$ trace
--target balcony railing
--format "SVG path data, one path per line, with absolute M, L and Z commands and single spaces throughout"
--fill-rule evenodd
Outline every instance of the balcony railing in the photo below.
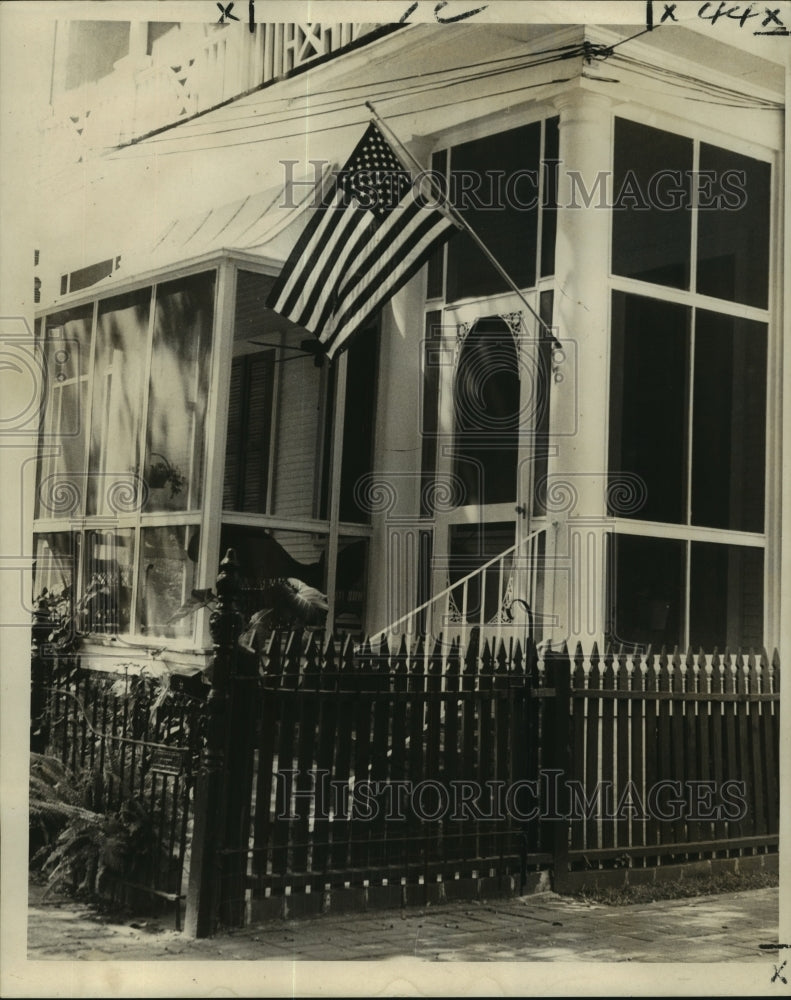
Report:
M 289 23 L 257 24 L 251 34 L 246 24 L 229 24 L 212 30 L 200 45 L 185 45 L 175 58 L 171 49 L 166 59 L 152 63 L 151 57 L 120 59 L 111 75 L 63 93 L 53 102 L 51 118 L 45 124 L 52 140 L 60 136 L 65 154 L 72 163 L 128 142 L 212 108 L 267 83 L 272 82 L 317 59 L 342 50 L 362 36 L 374 30 L 378 25 L 353 23 L 307 24 Z

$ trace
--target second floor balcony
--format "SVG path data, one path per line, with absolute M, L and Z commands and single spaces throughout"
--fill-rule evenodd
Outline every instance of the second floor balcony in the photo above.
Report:
M 151 44 L 135 46 L 135 24 L 131 33 L 128 54 L 115 62 L 111 73 L 66 89 L 54 87 L 49 117 L 43 126 L 51 139 L 58 139 L 68 162 L 78 162 L 190 118 L 258 88 L 288 76 L 308 64 L 343 51 L 364 36 L 376 31 L 379 25 L 356 23 L 258 23 L 251 31 L 245 21 L 216 24 L 178 24 Z M 65 52 L 61 59 L 69 59 L 72 53 Z

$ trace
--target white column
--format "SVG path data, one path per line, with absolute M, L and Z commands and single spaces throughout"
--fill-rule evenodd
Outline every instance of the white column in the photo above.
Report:
M 422 272 L 405 286 L 382 312 L 374 469 L 374 493 L 371 497 L 373 536 L 371 542 L 367 595 L 368 605 L 366 618 L 369 631 L 376 631 L 412 609 L 416 603 L 421 451 L 420 424 L 420 361 L 424 319 L 424 278 Z
M 548 580 L 548 593 L 554 593 L 558 626 L 551 634 L 555 640 L 581 641 L 587 650 L 595 639 L 602 643 L 605 621 L 604 520 L 606 513 L 608 403 L 610 212 L 608 206 L 612 157 L 612 128 L 611 101 L 579 86 L 554 100 L 560 116 L 559 167 L 559 208 L 557 217 L 555 323 L 565 358 L 555 352 L 550 428 L 557 453 L 549 458 L 548 513 L 550 522 L 559 522 L 557 531 L 549 530 L 550 545 L 556 540 L 557 565 L 547 570 L 558 575 Z

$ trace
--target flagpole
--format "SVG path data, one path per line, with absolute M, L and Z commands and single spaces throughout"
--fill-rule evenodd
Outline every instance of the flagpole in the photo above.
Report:
M 557 348 L 563 347 L 549 326 L 532 307 L 516 284 L 471 226 L 451 203 L 437 205 L 440 210 L 445 210 L 454 222 L 469 234 L 486 257 L 540 325 L 552 339 Z M 421 174 L 425 174 L 426 170 L 409 149 L 402 143 L 398 137 L 382 118 L 370 101 L 366 101 L 365 106 L 369 109 L 376 119 L 378 124 L 384 129 Z M 434 180 L 430 177 L 430 184 L 435 184 Z

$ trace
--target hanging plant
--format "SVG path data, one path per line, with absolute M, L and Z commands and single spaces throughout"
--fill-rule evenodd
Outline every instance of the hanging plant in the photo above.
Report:
M 187 486 L 187 477 L 176 467 L 171 465 L 162 454 L 151 452 L 152 458 L 156 456 L 156 461 L 152 462 L 149 469 L 147 482 L 150 488 L 155 489 L 169 487 L 171 499 L 176 496 Z

